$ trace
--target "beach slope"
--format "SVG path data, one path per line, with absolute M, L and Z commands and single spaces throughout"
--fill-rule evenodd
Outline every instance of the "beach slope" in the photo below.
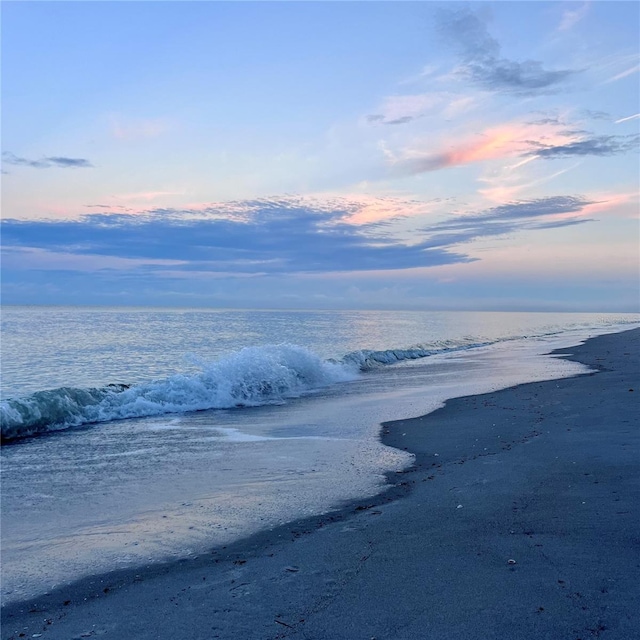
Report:
M 356 639 L 530 640 L 536 638 L 629 640 L 640 636 L 640 440 L 638 400 L 640 395 L 640 329 L 596 337 L 562 355 L 589 365 L 595 372 L 578 377 L 523 385 L 498 392 L 448 401 L 444 408 L 426 416 L 382 425 L 383 442 L 416 454 L 415 466 L 392 477 L 390 492 L 320 517 L 293 523 L 191 560 L 92 578 L 32 601 L 3 609 L 2 638 L 207 639 L 303 638 L 307 640 Z

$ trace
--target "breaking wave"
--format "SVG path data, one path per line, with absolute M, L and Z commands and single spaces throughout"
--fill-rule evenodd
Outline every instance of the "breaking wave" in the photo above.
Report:
M 317 355 L 304 348 L 291 345 L 270 346 L 246 348 L 214 363 L 201 365 L 202 371 L 196 374 L 177 374 L 162 380 L 135 385 L 112 384 L 104 387 L 84 389 L 68 387 L 36 392 L 27 397 L 7 400 L 0 403 L 1 434 L 4 441 L 59 429 L 126 418 L 153 416 L 161 414 L 281 403 L 288 398 L 299 396 L 334 383 L 354 379 L 357 374 L 348 364 L 321 360 Z
M 492 342 L 478 342 L 470 340 L 466 341 L 462 340 L 457 342 L 449 341 L 443 341 L 435 343 L 427 348 L 419 346 L 407 349 L 396 349 L 379 351 L 371 350 L 361 350 L 350 353 L 342 358 L 341 363 L 354 367 L 363 372 L 373 369 L 379 366 L 394 364 L 403 361 L 419 359 L 440 353 L 464 350 L 488 345 Z
M 418 359 L 440 353 L 465 350 L 517 338 L 511 337 L 481 343 L 471 338 L 454 341 L 443 341 L 407 349 L 376 350 L 360 350 L 349 353 L 339 360 L 324 360 L 307 348 L 286 344 L 248 347 L 212 363 L 198 362 L 201 372 L 193 374 L 176 374 L 164 379 L 135 385 L 111 384 L 98 388 L 84 388 L 66 387 L 36 392 L 26 397 L 10 399 L 0 402 L 0 435 L 3 442 L 29 436 L 87 424 L 107 422 L 115 420 L 203 410 L 280 404 L 291 398 L 298 397 L 337 383 L 356 379 L 360 373 L 382 366 Z
M 37 392 L 22 398 L 9 399 L 0 403 L 1 438 L 5 441 L 86 424 L 106 422 L 114 420 L 204 410 L 277 404 L 330 385 L 355 379 L 362 372 L 384 365 L 426 357 L 435 353 L 479 346 L 487 343 L 474 343 L 451 345 L 443 343 L 428 349 L 419 347 L 409 349 L 380 351 L 362 350 L 349 353 L 340 360 L 324 360 L 306 348 L 287 344 L 245 348 L 214 363 L 199 363 L 202 372 L 194 374 L 176 374 L 165 379 L 135 385 L 113 384 L 98 388 L 83 388 L 65 387 Z

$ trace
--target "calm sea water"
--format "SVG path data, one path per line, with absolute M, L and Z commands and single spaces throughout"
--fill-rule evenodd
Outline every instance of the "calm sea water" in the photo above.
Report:
M 322 513 L 347 500 L 375 494 L 384 488 L 385 472 L 410 465 L 412 456 L 379 444 L 379 422 L 428 413 L 450 397 L 483 392 L 523 382 L 583 373 L 581 365 L 541 356 L 554 348 L 576 344 L 589 336 L 636 326 L 640 317 L 628 314 L 556 314 L 336 311 L 263 311 L 32 307 L 5 307 L 2 312 L 2 430 L 12 444 L 2 447 L 3 601 L 20 600 L 86 574 L 191 554 L 306 515 Z

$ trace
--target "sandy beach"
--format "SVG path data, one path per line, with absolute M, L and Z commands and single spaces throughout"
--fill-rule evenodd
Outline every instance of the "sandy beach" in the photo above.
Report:
M 383 424 L 382 442 L 416 455 L 415 466 L 390 478 L 390 489 L 379 497 L 347 505 L 327 515 L 294 522 L 190 560 L 95 576 L 28 602 L 7 606 L 2 611 L 2 639 L 43 638 L 71 640 L 76 638 L 201 640 L 217 638 L 239 640 L 287 638 L 388 640 L 421 639 L 629 639 L 640 638 L 640 533 L 640 443 L 638 399 L 640 392 L 640 329 L 595 338 L 560 355 L 589 365 L 595 372 L 583 376 L 523 385 L 493 393 L 448 401 L 445 407 L 427 416 Z

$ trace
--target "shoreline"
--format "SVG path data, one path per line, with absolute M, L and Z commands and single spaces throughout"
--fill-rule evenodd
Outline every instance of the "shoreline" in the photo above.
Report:
M 4 606 L 2 638 L 34 637 L 63 638 L 103 635 L 109 638 L 274 638 L 294 636 L 309 638 L 465 638 L 595 637 L 628 638 L 640 632 L 640 620 L 632 606 L 639 594 L 633 577 L 638 568 L 636 528 L 640 522 L 637 497 L 638 437 L 632 428 L 638 410 L 628 389 L 637 386 L 640 328 L 590 339 L 584 345 L 554 353 L 599 370 L 571 378 L 524 384 L 488 394 L 455 399 L 426 416 L 382 424 L 381 442 L 415 454 L 415 464 L 404 472 L 388 474 L 390 488 L 373 498 L 352 502 L 332 512 L 280 526 L 196 558 L 90 577 L 44 596 Z M 604 435 L 598 421 L 610 421 L 610 430 Z M 607 548 L 601 540 L 615 540 L 615 548 Z

